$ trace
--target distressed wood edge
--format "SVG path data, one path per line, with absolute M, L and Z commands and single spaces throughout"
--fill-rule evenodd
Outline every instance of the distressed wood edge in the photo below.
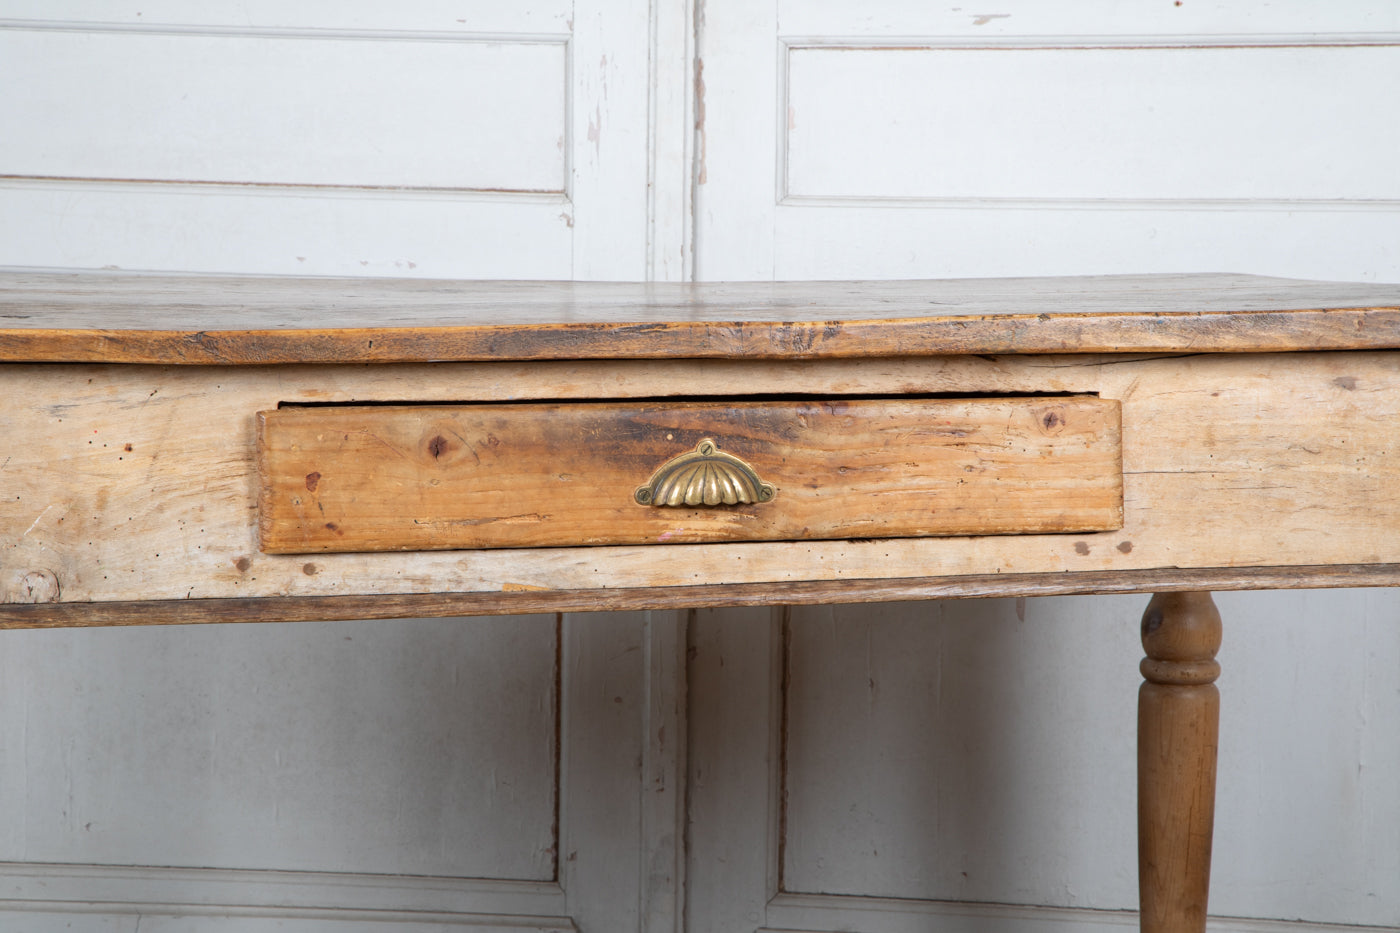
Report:
M 255 413 L 255 438 L 253 447 L 254 469 L 257 484 L 255 496 L 257 505 L 256 516 L 256 527 L 260 550 L 267 552 L 269 535 L 269 517 L 272 493 L 266 454 L 267 415 L 269 411 L 261 410 Z
M 218 331 L 28 328 L 0 328 L 0 362 L 45 362 L 195 365 L 274 365 L 298 363 L 384 363 L 617 359 L 713 359 L 804 360 L 931 355 L 1206 352 L 1275 352 L 1400 349 L 1400 307 L 1365 307 L 1277 311 L 1174 311 L 1136 314 L 1098 312 L 978 315 L 877 320 L 790 321 L 655 321 Z
M 318 621 L 497 615 L 878 602 L 914 600 L 1210 591 L 1400 586 L 1400 563 L 1284 567 L 1165 569 L 1049 574 L 995 574 L 884 580 L 876 579 L 566 590 L 88 602 L 0 605 L 0 629 L 50 628 L 209 623 Z

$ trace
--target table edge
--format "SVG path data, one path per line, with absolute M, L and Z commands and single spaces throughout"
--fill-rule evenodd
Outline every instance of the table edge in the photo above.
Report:
M 269 365 L 292 364 L 654 359 L 718 359 L 801 360 L 919 356 L 1075 353 L 1277 352 L 1400 349 L 1400 307 L 1376 307 L 1278 311 L 1233 311 L 1145 314 L 1097 313 L 971 316 L 844 321 L 612 322 L 441 327 L 399 327 L 224 331 L 43 329 L 0 329 L 0 362 L 46 362 L 181 365 Z
M 23 604 L 0 604 L 0 629 L 246 622 L 319 621 L 606 611 L 664 610 L 977 598 L 1014 598 L 1034 596 L 1130 594 L 1177 591 L 1218 591 L 1400 586 L 1400 564 L 1356 564 L 1344 565 L 1225 568 L 1162 568 L 1145 570 L 1044 574 L 997 574 L 939 577 L 779 582 L 615 589 L 600 589 L 204 599 Z

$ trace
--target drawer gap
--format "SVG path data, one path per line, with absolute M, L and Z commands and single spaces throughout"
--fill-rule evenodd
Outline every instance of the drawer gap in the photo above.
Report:
M 277 410 L 359 407 L 394 407 L 437 408 L 513 404 L 546 405 L 676 405 L 696 401 L 711 402 L 719 398 L 736 404 L 759 403 L 821 403 L 827 401 L 883 400 L 948 400 L 1094 398 L 1101 397 L 1098 391 L 1057 392 L 994 391 L 968 391 L 964 392 L 820 394 L 794 393 L 727 394 L 712 392 L 701 397 L 687 396 L 636 396 L 593 398 L 554 398 L 442 400 L 392 399 L 312 401 L 278 401 Z

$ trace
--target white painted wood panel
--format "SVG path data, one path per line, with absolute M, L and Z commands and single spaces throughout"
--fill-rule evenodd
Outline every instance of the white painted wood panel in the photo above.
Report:
M 688 87 L 684 29 L 642 0 L 617 0 L 578 9 L 566 0 L 521 4 L 423 2 L 404 9 L 368 3 L 105 4 L 76 0 L 49 5 L 7 0 L 0 4 L 0 68 L 18 92 L 0 105 L 13 132 L 0 134 L 0 213 L 17 220 L 0 230 L 0 262 L 9 266 L 534 279 L 678 277 L 686 267 L 688 243 L 688 184 L 683 167 L 657 170 L 655 153 L 682 158 L 686 146 L 668 109 L 654 109 L 650 86 Z
M 857 929 L 864 933 L 981 933 L 1086 933 L 1140 933 L 1138 911 L 1035 907 L 988 903 L 912 901 L 908 900 L 800 895 L 780 895 L 770 902 L 767 925 L 755 933 L 845 933 Z M 1400 927 L 1320 923 L 1303 921 L 1211 916 L 1208 923 L 1209 933 L 1394 933 Z
M 0 640 L 5 709 L 15 711 L 6 724 L 0 798 L 0 861 L 161 865 L 541 880 L 554 879 L 556 806 L 555 621 L 550 615 L 518 619 L 260 627 L 183 627 L 164 635 L 156 629 L 28 632 Z
M 693 929 L 913 933 L 933 928 L 968 933 L 1136 929 L 1133 781 L 1137 618 L 1146 597 L 1040 599 L 796 609 L 786 648 L 781 621 L 759 611 L 699 613 L 690 641 L 692 819 L 689 916 Z M 1221 773 L 1214 866 L 1216 910 L 1211 929 L 1243 932 L 1397 930 L 1392 879 L 1397 871 L 1392 787 L 1400 751 L 1382 720 L 1394 714 L 1396 596 L 1384 590 L 1310 593 L 1219 594 L 1237 644 L 1221 656 L 1234 682 L 1222 681 Z M 1273 687 L 1249 693 L 1279 656 L 1269 647 L 1298 612 L 1341 614 L 1341 625 L 1317 626 L 1304 643 L 1289 634 L 1295 671 L 1272 671 Z M 1000 879 L 1030 880 L 1037 896 L 1017 903 L 1004 890 L 988 902 L 972 899 L 983 869 Z M 1327 700 L 1296 687 L 1328 653 Z M 1370 816 L 1336 818 L 1357 799 L 1369 800 Z M 902 892 L 897 898 L 838 892 L 879 886 Z M 805 672 L 783 663 L 784 656 L 818 661 Z M 815 802 L 815 787 L 852 790 Z M 1311 745 L 1319 730 L 1340 733 L 1337 740 Z M 1278 796 L 1277 807 L 1258 801 L 1263 788 Z M 932 900 L 934 888 L 955 899 Z
M 154 26 L 175 26 L 253 28 L 265 30 L 305 29 L 413 32 L 564 33 L 570 29 L 574 6 L 572 0 L 531 0 L 527 3 L 500 3 L 495 0 L 415 0 L 410 4 L 385 4 L 359 1 L 328 3 L 323 0 L 205 0 L 197 4 L 175 0 L 0 0 L 0 20 L 56 25 L 105 26 L 148 29 Z
M 773 0 L 784 36 L 961 36 L 989 40 L 1018 37 L 1137 36 L 1148 42 L 1185 36 L 1319 35 L 1370 37 L 1400 31 L 1400 10 L 1389 0 L 1350 0 L 1328 4 L 1250 0 L 1225 4 L 1168 0 L 1162 3 L 1121 4 L 1108 0 L 1001 0 L 993 5 L 938 4 L 893 0 L 865 0 L 857 6 L 843 0 Z
M 1393 589 L 1340 592 L 1218 594 L 1217 599 L 1229 633 L 1218 657 L 1232 679 L 1226 689 L 1223 674 L 1217 819 L 1221 820 L 1213 862 L 1213 911 L 1217 914 L 1400 926 L 1400 740 L 1400 594 Z
M 684 723 L 677 680 L 685 642 L 683 613 L 570 617 L 557 644 L 551 618 L 156 630 L 135 634 L 38 633 L 0 641 L 0 800 L 0 860 L 0 882 L 0 929 L 55 930 L 540 931 L 677 931 L 681 898 Z M 191 3 L 0 0 L 0 64 L 10 88 L 0 152 L 0 264 L 9 266 L 530 279 L 681 277 L 689 260 L 689 4 L 663 9 L 647 2 L 424 0 L 407 5 L 309 0 Z
M 694 277 L 701 281 L 765 280 L 774 278 L 775 263 L 776 157 L 779 134 L 777 4 L 769 2 L 715 4 L 707 0 L 697 37 L 696 93 Z
M 828 279 L 840 271 L 855 278 L 983 277 L 1231 270 L 1283 277 L 1395 282 L 1400 276 L 1394 257 L 1400 256 L 1400 212 L 1361 203 L 1353 206 L 1152 204 L 1140 202 L 1093 208 L 1084 205 L 974 204 L 944 208 L 809 204 L 775 207 L 772 232 L 772 277 Z
M 1067 908 L 1132 909 L 1136 903 L 1134 764 L 1138 642 L 1134 619 L 1145 601 L 1138 596 L 794 609 L 786 659 L 784 891 L 950 901 L 1010 902 Z M 1214 910 L 1221 915 L 1324 919 L 1380 925 L 1400 915 L 1392 879 L 1400 875 L 1400 847 L 1368 827 L 1400 824 L 1400 798 L 1392 792 L 1400 751 L 1387 729 L 1378 734 L 1369 725 L 1393 717 L 1394 670 L 1400 667 L 1400 642 L 1388 631 L 1400 605 L 1393 591 L 1359 591 L 1328 594 L 1221 594 L 1217 601 L 1233 624 L 1221 655 L 1224 677 Z M 1337 614 L 1330 626 L 1275 626 L 1253 621 L 1255 616 Z M 1297 741 L 1300 727 L 1313 734 L 1308 742 Z
M 571 268 L 562 278 L 600 280 L 637 280 L 646 276 L 651 228 L 648 221 L 651 166 L 648 158 L 650 78 L 649 57 L 641 52 L 650 48 L 653 10 L 645 0 L 614 0 L 606 3 L 578 4 L 574 12 L 571 79 L 573 83 L 571 184 L 573 248 Z
M 698 610 L 689 629 L 687 655 L 687 705 L 689 712 L 687 890 L 685 917 L 687 930 L 720 933 L 748 933 L 765 925 L 769 902 L 779 891 L 778 829 L 781 787 L 777 765 L 781 757 L 781 671 L 783 610 L 779 609 Z
M 566 918 L 523 918 L 465 914 L 422 914 L 334 910 L 280 910 L 266 911 L 222 908 L 148 907 L 103 911 L 104 905 L 93 905 L 92 909 L 80 910 L 65 906 L 38 905 L 34 908 L 7 913 L 5 920 L 26 933 L 523 933 L 578 933 L 578 927 Z
M 1140 648 L 1131 618 L 1143 601 L 1136 597 L 1110 597 L 1078 605 L 1068 600 L 1027 600 L 1018 619 L 1014 601 L 957 602 L 793 609 L 787 654 L 784 891 L 940 900 L 1004 901 L 1062 906 L 1129 907 L 1135 905 L 1136 882 L 1135 825 L 1133 742 Z M 1061 658 L 1080 659 L 1071 669 Z
M 412 39 L 355 37 L 322 30 L 275 36 L 218 32 L 39 31 L 0 29 L 0 84 L 22 91 L 0 97 L 0 124 L 25 129 L 0 135 L 0 169 L 8 176 L 272 185 L 564 192 L 567 168 L 567 36 L 492 39 L 443 35 Z
M 27 857 L 37 858 L 41 835 L 52 841 L 41 862 L 0 861 L 0 928 L 34 930 L 355 930 L 530 931 L 621 930 L 656 933 L 678 930 L 683 742 L 675 678 L 685 644 L 685 613 L 661 612 L 552 617 L 135 629 L 136 647 L 68 629 L 0 640 L 8 716 L 0 738 L 5 754 L 0 793 L 25 805 L 6 808 L 3 859 L 27 839 Z M 543 873 L 544 880 L 493 880 L 512 870 Z M 545 807 L 526 799 L 534 782 L 547 785 Z M 549 761 L 521 763 L 538 743 L 547 746 Z M 206 867 L 214 861 L 257 862 L 237 870 Z M 548 671 L 546 686 L 527 682 L 532 667 Z M 314 816 L 331 809 L 342 825 L 326 827 Z M 48 714 L 57 705 L 80 713 L 65 720 Z M 542 829 L 549 838 L 542 850 L 529 835 Z M 540 715 L 558 696 L 560 716 Z M 312 862 L 312 870 L 287 870 L 298 859 Z M 513 642 L 533 657 L 522 664 Z
M 259 911 L 293 913 L 304 910 L 381 911 L 446 915 L 563 917 L 567 910 L 567 894 L 556 882 L 529 882 L 413 876 L 166 867 L 37 863 L 2 863 L 5 911 L 39 910 L 55 913 L 96 913 L 88 905 L 105 905 L 107 914 L 168 910 L 213 913 L 223 908 L 248 908 Z
M 696 187 L 696 270 L 701 279 L 898 278 L 1229 270 L 1297 277 L 1400 281 L 1400 226 L 1389 103 L 1399 79 L 1400 9 L 1391 3 L 1134 5 L 1013 0 L 986 8 L 878 0 L 870 3 L 710 0 L 697 39 L 704 66 L 703 179 Z M 968 932 L 1135 928 L 1134 709 L 1138 677 L 1137 624 L 1145 599 L 1028 600 L 1021 620 L 1014 602 L 797 611 L 786 682 L 781 640 L 702 613 L 692 634 L 692 922 L 698 929 L 905 932 L 934 928 Z M 1224 595 L 1221 758 L 1212 908 L 1221 930 L 1400 928 L 1400 812 L 1392 780 L 1400 766 L 1400 636 L 1397 597 L 1386 591 Z
M 1399 79 L 1400 12 L 1392 3 L 1123 7 L 1096 3 L 1002 3 L 995 12 L 885 0 L 857 7 L 833 2 L 715 5 L 708 8 L 698 45 L 705 68 L 699 138 L 703 181 L 696 186 L 697 244 L 737 242 L 734 249 L 697 249 L 697 273 L 704 279 L 978 276 L 1224 269 L 1301 276 L 1376 278 L 1400 250 L 1393 174 L 1394 124 L 1375 109 Z M 1079 95 L 1051 93 L 1071 72 L 1006 65 L 1062 57 L 1122 62 L 1087 92 L 1097 108 L 1106 100 L 1133 117 L 1145 94 L 1165 97 L 1181 131 L 1158 150 L 1146 145 L 1170 125 L 1160 107 L 1135 119 L 1097 122 Z M 964 99 L 984 102 L 951 142 L 946 112 L 967 116 Z M 960 72 L 915 63 L 955 61 L 968 65 Z M 1312 88 L 1336 80 L 1336 93 L 1312 98 Z M 983 173 L 983 165 L 1011 165 L 1009 174 Z M 1333 132 L 1306 136 L 1312 126 L 1331 125 Z M 835 107 L 843 119 L 826 121 L 823 108 Z M 1271 136 L 1293 144 L 1262 147 Z M 1209 72 L 1227 80 L 1207 87 Z
M 0 212 L 16 221 L 0 225 L 0 252 L 6 266 L 58 268 L 176 270 L 236 273 L 550 279 L 569 278 L 573 260 L 574 209 L 566 198 L 552 195 L 494 195 L 335 191 L 302 189 L 246 191 L 210 186 L 0 180 Z
M 686 612 L 635 612 L 568 614 L 563 617 L 562 687 L 564 691 L 561 790 L 566 818 L 560 833 L 560 883 L 566 893 L 568 912 L 582 931 L 636 931 L 640 933 L 679 933 L 682 885 L 679 864 L 680 824 L 676 796 L 684 759 L 680 750 L 684 729 L 674 708 L 681 696 L 676 678 L 677 653 L 685 642 Z
M 1086 42 L 1053 46 L 889 48 L 839 44 L 787 48 L 784 198 L 1071 200 L 1400 200 L 1400 122 L 1378 117 L 1373 101 L 1400 97 L 1400 46 L 1112 48 Z

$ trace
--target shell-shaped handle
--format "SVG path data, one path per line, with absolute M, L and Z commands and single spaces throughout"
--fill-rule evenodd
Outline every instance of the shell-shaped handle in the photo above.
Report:
M 636 489 L 634 497 L 639 504 L 656 506 L 695 507 L 767 502 L 775 496 L 775 489 L 771 484 L 761 481 L 754 469 L 738 457 L 720 451 L 713 439 L 703 438 L 694 450 L 676 457 L 661 466 L 646 483 Z

